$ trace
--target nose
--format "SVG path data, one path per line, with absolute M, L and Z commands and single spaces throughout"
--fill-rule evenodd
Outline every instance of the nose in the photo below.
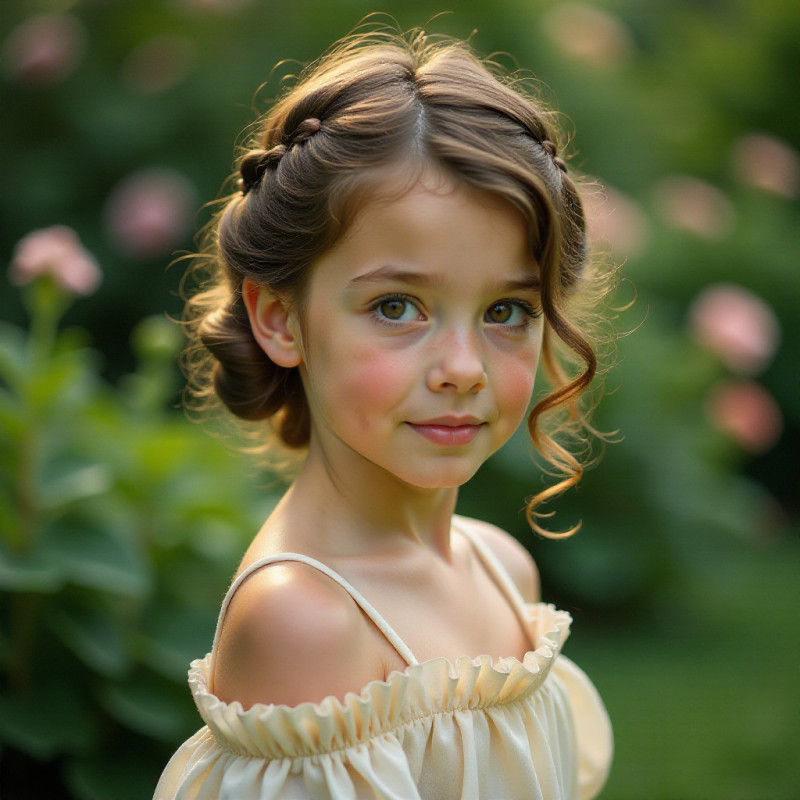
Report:
M 466 332 L 452 332 L 437 341 L 432 365 L 428 373 L 428 388 L 434 391 L 453 391 L 459 394 L 477 393 L 486 386 L 487 378 L 481 345 L 476 335 Z

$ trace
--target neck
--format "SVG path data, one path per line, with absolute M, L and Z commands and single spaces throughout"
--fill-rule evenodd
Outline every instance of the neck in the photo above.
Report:
M 445 561 L 450 561 L 450 529 L 458 492 L 456 487 L 425 489 L 406 484 L 388 472 L 362 460 L 349 463 L 347 469 L 335 469 L 313 445 L 301 472 L 276 509 L 273 518 L 285 548 L 291 542 L 303 552 L 314 552 L 326 557 L 385 554 L 411 546 L 423 546 Z

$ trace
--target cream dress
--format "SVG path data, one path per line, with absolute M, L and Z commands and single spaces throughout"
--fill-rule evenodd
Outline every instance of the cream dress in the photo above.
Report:
M 204 726 L 177 750 L 161 776 L 153 800 L 456 800 L 566 800 L 591 798 L 601 790 L 608 773 L 613 749 L 611 727 L 603 704 L 588 677 L 561 653 L 571 622 L 569 614 L 544 603 L 526 604 L 501 563 L 481 540 L 459 527 L 471 542 L 481 561 L 520 617 L 533 647 L 520 662 L 517 658 L 460 657 L 455 664 L 442 657 L 420 663 L 377 611 L 355 588 L 325 565 L 307 556 L 290 553 L 277 554 L 253 563 L 234 580 L 222 604 L 216 636 L 235 590 L 254 572 L 276 562 L 299 561 L 321 571 L 344 588 L 408 664 L 406 669 L 367 684 L 360 693 L 294 706 L 257 704 L 245 712 L 239 702 L 224 703 L 210 690 L 213 652 L 191 664 L 189 683 Z

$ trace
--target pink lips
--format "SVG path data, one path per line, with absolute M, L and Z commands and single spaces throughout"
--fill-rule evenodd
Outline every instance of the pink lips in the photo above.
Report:
M 449 416 L 430 420 L 422 423 L 408 423 L 410 427 L 432 443 L 444 446 L 463 446 L 473 441 L 484 422 L 473 417 L 453 417 Z

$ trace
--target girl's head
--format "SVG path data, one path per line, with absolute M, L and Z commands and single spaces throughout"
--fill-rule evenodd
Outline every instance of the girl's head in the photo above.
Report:
M 195 395 L 216 395 L 238 418 L 270 421 L 280 440 L 290 448 L 304 448 L 309 442 L 310 414 L 298 367 L 282 367 L 270 360 L 254 338 L 243 296 L 244 282 L 262 285 L 296 309 L 301 321 L 310 277 L 316 262 L 342 240 L 365 204 L 410 190 L 425 174 L 441 174 L 456 186 L 488 192 L 519 210 L 525 223 L 530 254 L 538 269 L 545 331 L 542 358 L 554 389 L 531 410 L 528 426 L 535 445 L 568 477 L 539 495 L 529 506 L 529 521 L 538 530 L 532 505 L 578 481 L 581 471 L 578 461 L 539 428 L 541 413 L 562 408 L 578 419 L 576 398 L 590 383 L 596 370 L 595 354 L 570 311 L 586 279 L 587 241 L 581 199 L 561 157 L 552 114 L 539 101 L 494 76 L 462 43 L 433 44 L 421 34 L 410 41 L 394 36 L 361 36 L 347 40 L 314 65 L 261 121 L 252 148 L 240 157 L 238 189 L 212 223 L 209 250 L 213 286 L 190 300 L 191 331 L 213 358 L 194 362 L 189 376 Z M 580 357 L 584 369 L 569 380 L 553 350 L 558 341 Z

